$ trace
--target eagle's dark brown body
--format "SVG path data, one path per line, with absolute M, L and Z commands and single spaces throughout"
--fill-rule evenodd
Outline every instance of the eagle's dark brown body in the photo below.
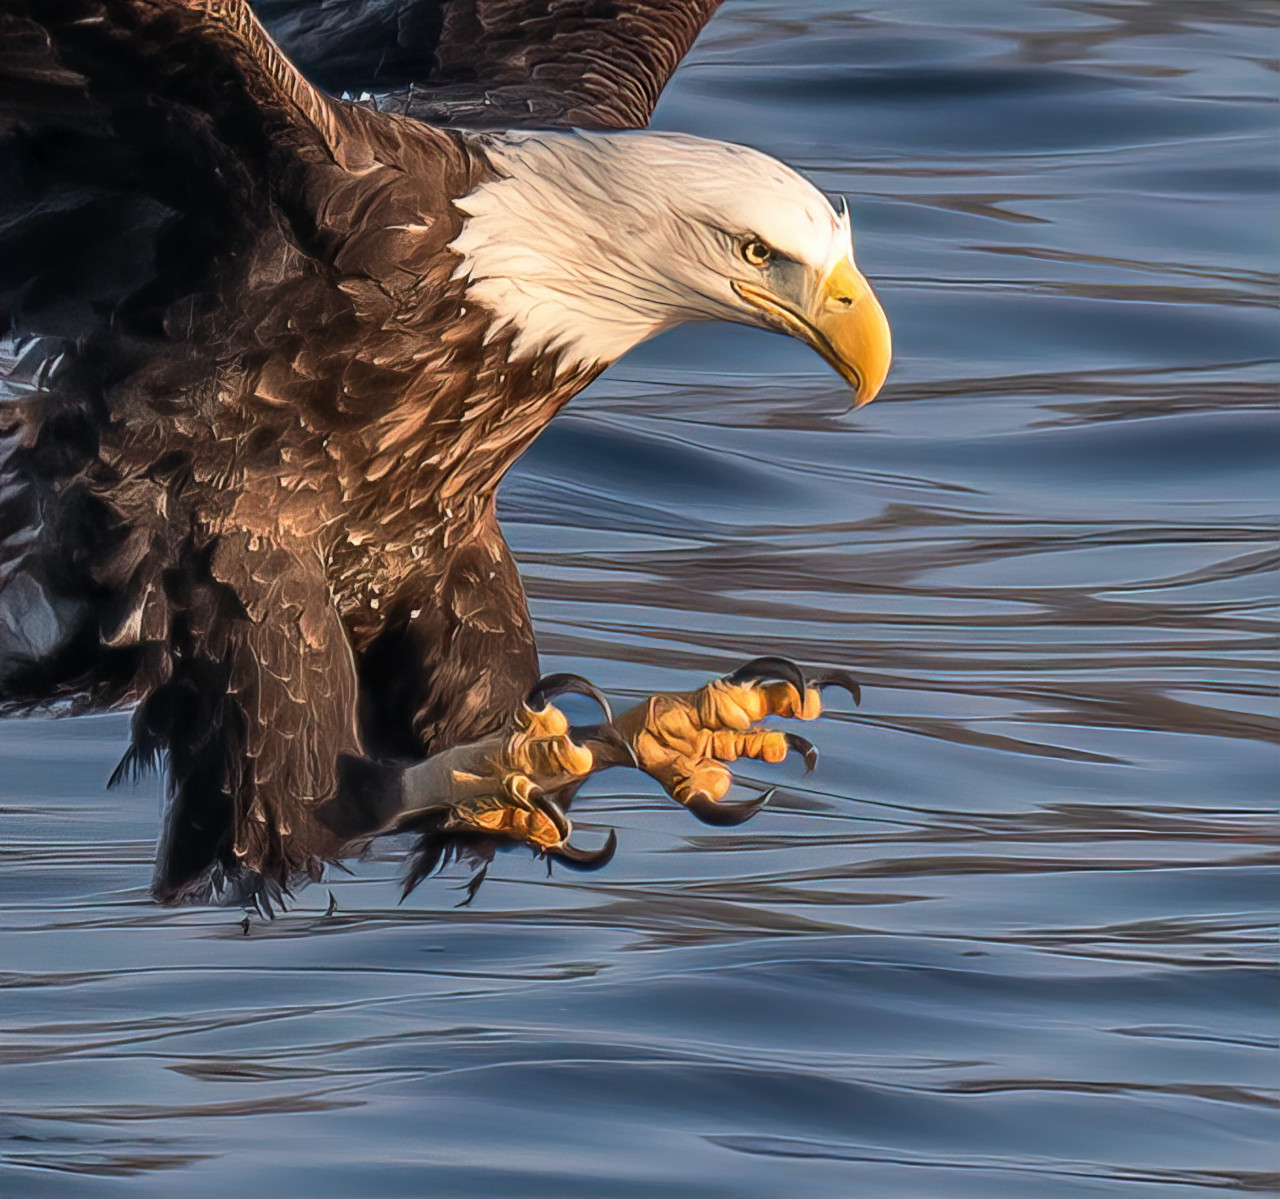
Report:
M 154 890 L 165 901 L 209 894 L 239 872 L 279 880 L 335 854 L 363 823 L 359 798 L 343 806 L 344 757 L 416 759 L 491 731 L 507 719 L 538 677 L 536 651 L 519 579 L 494 517 L 494 489 L 510 463 L 590 375 L 557 374 L 554 357 L 509 364 L 503 335 L 483 344 L 489 321 L 464 303 L 449 245 L 463 220 L 453 203 L 486 177 L 484 154 L 467 135 L 334 100 L 319 121 L 302 120 L 279 83 L 233 44 L 212 53 L 191 32 L 202 18 L 171 5 L 70 3 L 4 5 L 6 150 L 14 169 L 3 199 L 20 216 L 4 278 L 18 330 L 2 416 L 6 452 L 1 579 L 13 604 L 0 634 L 0 703 L 10 709 L 68 699 L 80 707 L 139 703 L 127 769 L 167 753 L 172 799 Z M 56 184 L 82 208 L 73 235 L 95 220 L 106 285 L 65 244 L 41 200 Z M 43 642 L 18 627 L 33 602 L 47 610 Z
M 166 760 L 170 797 L 152 890 L 163 901 L 261 896 L 392 826 L 424 833 L 412 883 L 456 836 L 520 841 L 572 863 L 608 858 L 575 849 L 561 808 L 591 770 L 636 764 L 708 823 L 738 823 L 764 803 L 721 804 L 732 778 L 723 761 L 816 754 L 802 738 L 761 727 L 764 716 L 816 717 L 819 695 L 792 664 L 766 658 L 693 694 L 660 696 L 574 739 L 555 707 L 523 705 L 539 677 L 534 638 L 517 571 L 495 521 L 494 492 L 505 471 L 560 407 L 603 368 L 596 356 L 515 350 L 522 330 L 469 298 L 465 198 L 506 187 L 493 137 L 446 127 L 452 112 L 471 126 L 641 125 L 715 0 L 388 0 L 367 4 L 268 3 L 304 53 L 359 77 L 418 56 L 426 84 L 357 104 L 318 92 L 268 38 L 245 0 L 0 0 L 0 299 L 10 323 L 0 342 L 0 712 L 65 702 L 71 709 L 137 704 L 123 774 Z M 398 52 L 369 61 L 369 25 L 394 17 Z M 478 233 L 518 291 L 534 284 L 506 268 L 510 242 Z M 842 284 L 823 312 L 854 312 L 854 295 Z M 829 360 L 839 343 L 801 323 Z M 848 232 L 816 192 L 820 223 Z

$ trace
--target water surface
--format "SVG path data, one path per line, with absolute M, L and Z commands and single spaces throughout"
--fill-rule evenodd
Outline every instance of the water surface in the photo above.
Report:
M 457 911 L 459 868 L 397 905 L 398 845 L 331 882 L 303 893 L 292 913 L 242 934 L 239 911 L 157 909 L 146 896 L 160 788 L 105 793 L 127 717 L 0 722 L 0 1194 L 19 1196 L 306 1195 L 628 1197 L 1170 1197 L 1267 1192 L 1280 1185 L 1277 1121 L 1275 563 L 1280 434 L 1275 402 L 1278 148 L 1275 5 L 1241 0 L 895 0 L 872 4 L 729 0 L 663 101 L 657 125 L 749 142 L 788 159 L 853 206 L 859 257 L 894 322 L 898 361 L 882 400 L 851 416 L 841 384 L 799 345 L 738 329 L 691 328 L 638 351 L 569 408 L 504 484 L 504 525 L 523 565 L 547 668 L 581 670 L 619 699 L 698 682 L 760 652 L 856 670 L 865 702 L 814 725 L 820 771 L 754 769 L 782 784 L 770 809 L 740 830 L 703 829 L 640 778 L 608 774 L 579 803 L 584 842 L 615 826 L 622 850 L 605 874 L 549 876 L 523 852 L 500 857 L 472 908 Z

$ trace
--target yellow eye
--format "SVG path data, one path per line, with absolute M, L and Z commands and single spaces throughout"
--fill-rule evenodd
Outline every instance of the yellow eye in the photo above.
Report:
M 772 257 L 773 251 L 767 244 L 756 238 L 745 241 L 741 247 L 741 255 L 747 263 L 757 267 L 761 267 L 767 264 Z

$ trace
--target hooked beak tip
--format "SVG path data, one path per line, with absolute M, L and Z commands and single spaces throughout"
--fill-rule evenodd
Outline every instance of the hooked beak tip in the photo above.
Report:
M 848 258 L 838 263 L 820 283 L 808 316 L 801 313 L 795 306 L 754 283 L 734 281 L 732 286 L 738 295 L 767 318 L 768 324 L 809 344 L 854 390 L 853 410 L 866 406 L 879 394 L 892 361 L 892 339 L 887 319 L 871 287 Z

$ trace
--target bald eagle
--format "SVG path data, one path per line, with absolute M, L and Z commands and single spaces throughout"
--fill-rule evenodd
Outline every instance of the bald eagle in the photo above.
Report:
M 0 0 L 0 434 L 0 711 L 134 706 L 131 743 L 117 777 L 164 762 L 168 797 L 152 889 L 159 902 L 242 900 L 276 893 L 383 832 L 420 833 L 410 886 L 459 845 L 480 856 L 511 843 L 578 865 L 601 865 L 616 841 L 593 854 L 571 845 L 566 805 L 588 774 L 609 766 L 640 767 L 701 819 L 724 825 L 751 816 L 762 800 L 726 803 L 732 760 L 816 756 L 803 737 L 759 724 L 767 715 L 813 719 L 824 683 L 854 687 L 848 676 L 808 677 L 785 659 L 762 658 L 693 692 L 656 695 L 614 718 L 599 691 L 572 675 L 540 679 L 533 633 L 516 568 L 495 521 L 494 493 L 505 471 L 569 399 L 628 349 L 681 321 L 729 320 L 789 334 L 812 346 L 867 403 L 882 385 L 891 357 L 886 317 L 853 260 L 849 218 L 790 168 L 750 148 L 643 130 L 660 91 L 718 0 L 261 0 L 277 44 L 245 0 Z M 552 699 L 576 689 L 601 700 L 601 722 L 572 729 Z

